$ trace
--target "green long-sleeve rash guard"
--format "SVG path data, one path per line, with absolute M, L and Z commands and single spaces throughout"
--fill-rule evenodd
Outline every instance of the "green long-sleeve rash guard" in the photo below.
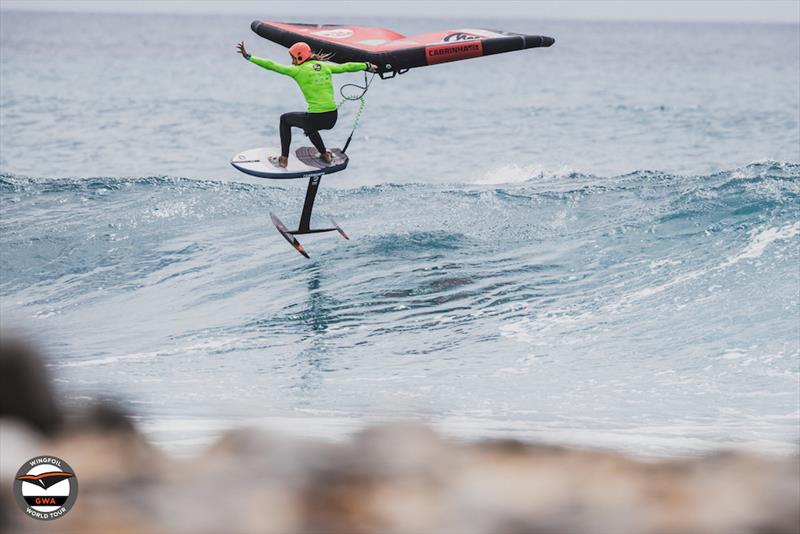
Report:
M 368 64 L 359 62 L 351 62 L 340 64 L 310 60 L 298 65 L 284 65 L 267 59 L 250 56 L 249 61 L 269 70 L 292 77 L 300 88 L 307 102 L 309 113 L 321 113 L 336 110 L 337 108 L 334 98 L 334 91 L 331 74 L 362 71 L 367 69 Z

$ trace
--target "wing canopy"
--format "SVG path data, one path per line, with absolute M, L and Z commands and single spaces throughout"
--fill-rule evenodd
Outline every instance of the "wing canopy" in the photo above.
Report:
M 495 30 L 467 28 L 435 32 L 417 36 L 408 37 L 388 29 L 360 26 L 293 23 L 286 23 L 256 20 L 251 25 L 251 29 L 260 36 L 288 48 L 298 41 L 306 41 L 314 50 L 333 54 L 332 60 L 340 63 L 352 61 L 369 62 L 378 65 L 380 73 L 401 73 L 411 68 L 525 49 L 551 46 L 555 41 L 552 37 L 520 34 Z

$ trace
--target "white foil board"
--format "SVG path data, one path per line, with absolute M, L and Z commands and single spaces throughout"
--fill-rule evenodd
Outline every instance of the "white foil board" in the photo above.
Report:
M 272 158 L 276 159 L 280 154 L 280 148 L 271 147 L 248 149 L 232 157 L 231 163 L 235 168 L 247 174 L 261 178 L 276 179 L 286 179 L 301 178 L 324 174 L 331 174 L 345 169 L 349 161 L 349 157 L 338 148 L 330 149 L 333 154 L 333 161 L 329 164 L 322 161 L 318 151 L 312 147 L 301 147 L 290 153 L 287 167 L 283 168 L 276 165 L 272 162 Z

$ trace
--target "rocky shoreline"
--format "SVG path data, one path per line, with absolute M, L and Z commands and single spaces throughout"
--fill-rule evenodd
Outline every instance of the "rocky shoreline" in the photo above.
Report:
M 402 533 L 732 533 L 775 534 L 800 532 L 800 465 L 797 457 L 767 457 L 735 452 L 720 452 L 698 458 L 645 461 L 616 453 L 549 446 L 506 440 L 469 443 L 454 442 L 421 425 L 396 423 L 368 428 L 341 444 L 293 438 L 247 429 L 225 433 L 213 445 L 190 457 L 173 457 L 147 441 L 126 415 L 108 404 L 91 405 L 74 413 L 61 413 L 38 354 L 18 342 L 0 341 L 0 484 L 9 489 L 18 466 L 33 455 L 50 454 L 66 459 L 80 478 L 80 492 L 74 508 L 62 518 L 47 522 L 34 521 L 19 510 L 10 491 L 0 493 L 0 530 L 4 532 L 147 532 Z

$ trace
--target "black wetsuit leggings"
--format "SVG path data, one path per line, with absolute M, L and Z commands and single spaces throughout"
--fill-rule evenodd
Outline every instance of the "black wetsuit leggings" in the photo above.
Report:
M 288 156 L 291 139 L 291 127 L 302 128 L 315 147 L 320 153 L 324 153 L 326 149 L 318 130 L 327 130 L 333 128 L 337 120 L 338 113 L 336 109 L 331 111 L 320 113 L 292 112 L 281 115 L 280 120 L 280 126 L 281 152 L 283 156 Z

